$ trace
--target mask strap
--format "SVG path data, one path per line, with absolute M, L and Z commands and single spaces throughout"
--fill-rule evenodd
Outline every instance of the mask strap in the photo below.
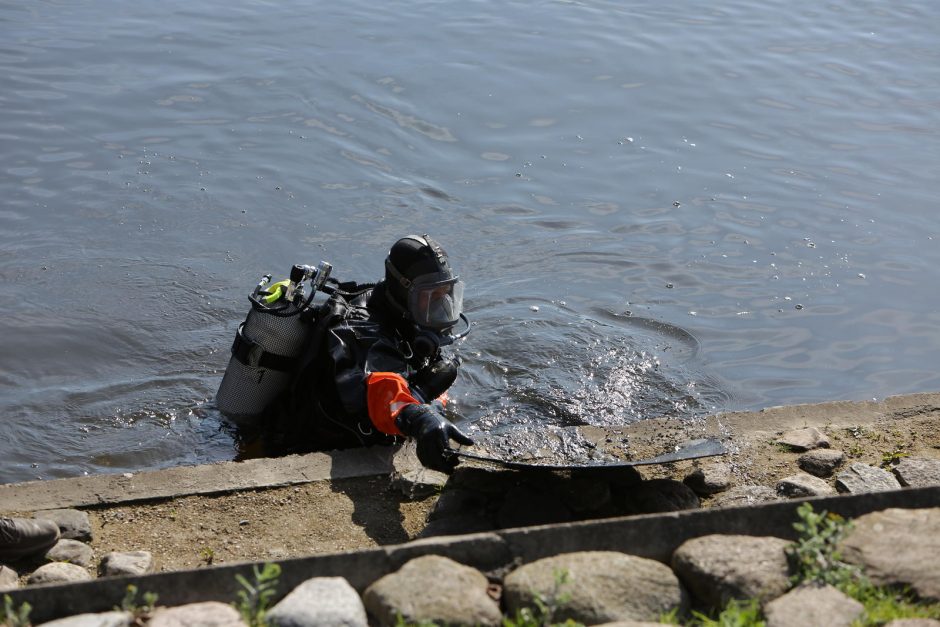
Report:
M 412 281 L 406 277 L 401 274 L 390 261 L 386 258 L 385 263 L 386 268 L 393 277 L 407 290 L 412 286 Z

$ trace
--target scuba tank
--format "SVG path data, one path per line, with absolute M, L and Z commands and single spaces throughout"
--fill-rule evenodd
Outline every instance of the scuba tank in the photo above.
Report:
M 333 266 L 323 260 L 318 266 L 294 265 L 288 280 L 270 284 L 271 275 L 265 275 L 249 296 L 251 307 L 244 322 L 239 325 L 231 350 L 232 354 L 216 396 L 216 404 L 221 413 L 240 427 L 256 427 L 264 411 L 290 384 L 306 351 L 309 338 L 316 324 L 317 308 L 313 303 L 315 295 L 324 288 Z

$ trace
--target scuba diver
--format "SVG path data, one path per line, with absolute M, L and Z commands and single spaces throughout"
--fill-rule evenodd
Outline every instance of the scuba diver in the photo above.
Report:
M 456 378 L 460 360 L 440 350 L 469 331 L 469 324 L 462 312 L 463 286 L 442 247 L 427 235 L 410 235 L 398 240 L 387 253 L 384 279 L 375 284 L 340 283 L 327 277 L 331 267 L 323 262 L 317 270 L 303 265 L 314 289 L 305 302 L 282 309 L 279 319 L 263 318 L 281 325 L 296 324 L 305 338 L 290 344 L 302 347 L 297 355 L 285 359 L 283 347 L 265 361 L 266 350 L 247 335 L 264 336 L 266 331 L 251 320 L 274 310 L 252 297 L 253 309 L 238 332 L 229 366 L 217 396 L 217 407 L 237 424 L 261 423 L 269 447 L 281 452 L 327 450 L 401 442 L 403 437 L 415 438 L 420 463 L 433 470 L 451 473 L 458 462 L 449 442 L 471 446 L 473 440 L 443 416 L 447 390 Z M 287 383 L 262 410 L 261 417 L 245 415 L 246 381 L 262 386 L 267 370 Z M 321 306 L 310 306 L 317 290 L 330 296 Z M 467 325 L 463 333 L 453 334 L 460 322 Z M 282 359 L 281 372 L 272 372 Z

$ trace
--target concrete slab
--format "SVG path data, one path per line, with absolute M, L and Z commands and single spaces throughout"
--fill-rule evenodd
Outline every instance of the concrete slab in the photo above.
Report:
M 785 431 L 791 429 L 816 426 L 856 426 L 871 425 L 882 419 L 889 419 L 894 416 L 908 416 L 934 413 L 940 411 L 940 393 L 922 393 L 892 396 L 881 400 L 865 401 L 839 401 L 771 407 L 754 412 L 731 412 L 719 414 L 713 418 L 728 426 L 747 431 Z
M 132 474 L 104 475 L 0 485 L 0 513 L 120 503 L 290 485 L 307 482 L 389 474 L 392 470 L 392 458 L 399 447 L 373 447 L 368 449 L 358 449 L 273 458 L 254 459 L 238 462 L 223 462 L 209 465 L 181 467 Z
M 841 401 L 768 407 L 757 411 L 724 412 L 707 416 L 690 423 L 687 419 L 673 418 L 654 418 L 615 428 L 591 427 L 580 427 L 581 432 L 588 440 L 602 445 L 609 431 L 619 434 L 650 438 L 680 427 L 686 428 L 689 438 L 735 436 L 745 434 L 752 437 L 761 437 L 796 429 L 808 428 L 870 426 L 899 417 L 940 414 L 940 393 L 921 393 L 895 396 L 873 401 Z

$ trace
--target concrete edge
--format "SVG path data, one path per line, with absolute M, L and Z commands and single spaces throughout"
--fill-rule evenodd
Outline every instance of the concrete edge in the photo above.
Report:
M 110 504 L 275 487 L 303 483 L 387 474 L 393 471 L 393 458 L 399 446 L 344 450 L 274 458 L 261 458 L 133 473 L 81 477 L 0 485 L 0 502 L 4 511 L 25 511 Z
M 818 512 L 823 509 L 851 518 L 888 508 L 940 507 L 940 486 L 875 493 L 792 500 L 742 507 L 698 510 L 513 529 L 478 534 L 432 538 L 369 550 L 282 560 L 278 599 L 310 577 L 343 576 L 360 592 L 377 579 L 393 571 L 412 558 L 427 554 L 443 555 L 486 572 L 567 552 L 593 550 L 619 551 L 668 563 L 674 550 L 688 539 L 713 534 L 767 535 L 793 540 L 797 506 L 808 500 Z M 104 578 L 82 583 L 27 587 L 9 592 L 15 607 L 27 601 L 33 608 L 32 620 L 38 623 L 81 613 L 108 611 L 120 603 L 130 583 L 141 592 L 157 592 L 160 604 L 171 606 L 204 601 L 235 602 L 238 595 L 237 573 L 252 581 L 252 569 L 261 564 L 248 562 L 193 570 L 169 572 L 137 577 Z

